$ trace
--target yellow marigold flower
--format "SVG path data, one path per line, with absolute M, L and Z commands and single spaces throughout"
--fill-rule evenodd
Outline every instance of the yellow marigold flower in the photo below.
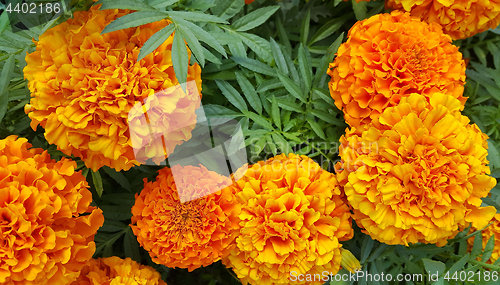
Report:
M 399 106 L 387 108 L 378 118 L 367 125 L 351 129 L 341 139 L 340 154 L 344 164 L 337 164 L 338 174 L 337 178 L 344 187 L 345 194 L 353 209 L 355 222 L 371 237 L 387 244 L 432 243 L 442 246 L 459 232 L 471 224 L 476 227 L 485 227 L 496 212 L 494 207 L 481 207 L 481 198 L 486 196 L 496 184 L 496 180 L 487 174 L 491 172 L 487 164 L 487 136 L 481 132 L 477 125 L 470 125 L 468 118 L 460 114 L 461 102 L 449 95 L 435 93 L 430 98 L 430 103 L 424 95 L 414 94 L 401 99 Z
M 137 195 L 135 204 L 132 208 L 132 229 L 140 244 L 148 251 L 154 262 L 171 267 L 186 268 L 191 271 L 202 266 L 207 266 L 226 256 L 233 247 L 233 242 L 236 237 L 239 219 L 240 206 L 231 190 L 226 187 L 232 183 L 230 178 L 218 174 L 204 167 L 184 166 L 175 166 L 171 169 L 166 167 L 159 171 L 155 182 L 145 182 L 144 189 Z M 182 203 L 179 197 L 187 195 L 197 199 Z M 173 172 L 178 174 L 175 182 Z
M 32 148 L 25 138 L 10 136 L 0 141 L 0 234 L 2 241 L 0 251 L 0 284 L 12 285 L 31 284 L 43 285 L 48 284 L 69 284 L 77 278 L 80 270 L 92 257 L 95 250 L 94 235 L 104 221 L 102 211 L 89 206 L 92 201 L 92 195 L 84 176 L 80 172 L 75 172 L 76 162 L 63 158 L 59 161 L 51 160 L 49 154 L 41 149 Z
M 496 28 L 500 22 L 500 1 L 495 0 L 419 0 L 386 0 L 386 7 L 390 9 L 395 9 L 403 11 L 410 12 L 412 16 L 419 17 L 424 21 L 430 23 L 436 23 L 442 26 L 445 33 L 451 36 L 453 40 L 466 38 L 485 31 L 491 28 Z
M 240 231 L 236 241 L 236 247 L 223 262 L 226 266 L 231 267 L 243 284 L 290 284 L 290 275 L 309 274 L 321 274 L 326 271 L 336 274 L 340 268 L 342 256 L 340 250 L 342 245 L 338 242 L 352 238 L 351 216 L 348 206 L 343 202 L 335 175 L 325 171 L 310 158 L 303 156 L 281 154 L 266 161 L 262 161 L 250 166 L 243 176 L 232 185 L 239 201 L 242 205 Z M 323 282 L 294 281 L 293 284 L 322 284 Z
M 439 25 L 434 23 L 428 24 L 405 13 L 395 11 L 390 14 L 378 14 L 367 19 L 356 23 L 349 32 L 347 41 L 338 48 L 337 56 L 327 72 L 331 77 L 329 84 L 330 93 L 337 107 L 343 111 L 346 122 L 351 126 L 356 127 L 378 117 L 386 108 L 397 105 L 402 98 L 412 93 L 418 93 L 428 96 L 436 92 L 446 93 L 460 100 L 463 105 L 467 99 L 462 96 L 465 82 L 465 64 L 457 47 L 451 44 L 451 38 L 443 33 Z
M 114 256 L 113 257 L 93 259 L 82 269 L 79 278 L 70 285 L 99 285 L 103 284 L 118 285 L 168 285 L 161 279 L 161 275 L 156 270 L 151 267 L 140 264 L 129 258 L 122 259 L 118 257 Z
M 45 128 L 45 137 L 49 143 L 53 143 L 65 154 L 80 157 L 88 167 L 95 171 L 105 164 L 117 170 L 126 170 L 144 160 L 142 156 L 136 159 L 130 138 L 128 116 L 135 104 L 156 93 L 178 84 L 173 68 L 171 57 L 173 36 L 169 37 L 165 42 L 152 53 L 137 62 L 140 49 L 151 35 L 168 25 L 169 21 L 165 20 L 133 28 L 102 34 L 104 27 L 112 21 L 131 12 L 127 10 L 110 9 L 100 11 L 98 5 L 92 7 L 90 11 L 74 12 L 74 18 L 46 31 L 36 43 L 36 51 L 26 56 L 27 65 L 23 72 L 29 83 L 32 99 L 25 109 L 32 121 L 31 125 L 34 130 L 39 125 Z M 199 96 L 185 96 L 181 93 L 175 92 L 170 98 L 169 102 L 160 102 L 163 108 L 157 108 L 154 115 L 162 119 L 164 131 L 176 130 L 176 121 L 182 118 L 184 126 L 194 125 L 196 121 L 195 109 L 200 106 Z M 191 134 L 189 128 L 184 129 L 168 136 L 166 144 L 175 146 L 190 138 Z M 197 64 L 188 67 L 188 81 L 195 80 L 198 90 L 201 90 L 201 68 Z M 153 145 L 148 151 L 148 157 L 163 156 L 167 155 L 174 150 Z
M 489 239 L 493 236 L 495 240 L 493 252 L 488 260 L 481 260 L 481 257 L 477 258 L 480 260 L 487 263 L 492 264 L 499 259 L 500 255 L 500 214 L 495 214 L 493 219 L 493 223 L 487 227 L 482 231 L 482 247 L 483 252 Z M 475 240 L 475 235 L 467 240 L 468 244 L 468 248 L 469 252 L 471 251 Z M 477 230 L 481 230 L 482 228 L 471 227 L 470 234 Z

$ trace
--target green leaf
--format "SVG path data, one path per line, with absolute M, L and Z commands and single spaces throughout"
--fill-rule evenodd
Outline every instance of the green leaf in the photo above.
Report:
M 141 48 L 137 61 L 139 61 L 159 47 L 162 44 L 170 37 L 175 28 L 175 24 L 169 24 L 164 28 L 152 35 L 144 44 Z
M 157 9 L 163 9 L 172 5 L 178 2 L 180 0 L 149 0 L 148 3 L 149 5 L 154 7 Z
M 488 240 L 482 255 L 481 261 L 483 262 L 487 262 L 490 258 L 495 246 L 495 235 L 492 235 Z
M 309 124 L 314 132 L 321 138 L 324 139 L 326 139 L 325 135 L 319 124 L 312 119 L 310 118 L 308 118 L 306 119 Z
M 278 32 L 279 37 L 281 42 L 285 47 L 288 53 L 291 53 L 292 49 L 289 39 L 287 35 L 287 32 L 283 26 L 281 18 L 280 18 L 276 21 L 276 25 Z
M 175 22 L 177 22 L 177 25 L 176 32 L 180 32 L 187 43 L 189 47 L 199 63 L 200 63 L 201 67 L 204 67 L 205 63 L 205 58 L 204 54 L 203 49 L 199 41 L 195 36 L 190 30 L 190 29 L 180 23 L 181 19 L 180 19 L 173 16 L 170 18 Z
M 138 241 L 137 243 L 137 238 L 134 234 L 131 228 L 129 226 L 129 228 L 125 234 L 124 239 L 124 252 L 126 257 L 130 257 L 132 259 L 137 262 L 141 262 L 140 247 Z
M 115 171 L 115 170 L 108 167 L 103 167 L 103 170 L 122 187 L 125 189 L 130 191 L 131 190 L 131 186 L 129 182 L 123 173 Z
M 122 222 L 116 220 L 110 219 L 105 219 L 102 227 L 98 229 L 100 230 L 98 231 L 109 232 L 116 232 L 121 231 L 129 226 L 127 226 L 127 225 Z
M 174 33 L 174 37 L 172 45 L 172 62 L 176 77 L 179 83 L 179 84 L 186 83 L 187 79 L 189 60 L 188 55 L 187 48 L 181 34 L 179 33 Z
M 244 111 L 243 114 L 250 119 L 261 126 L 269 130 L 274 130 L 274 129 L 270 123 L 267 120 L 260 116 L 255 113 L 247 111 Z
M 273 76 L 277 76 L 276 72 L 272 68 L 267 65 L 261 62 L 253 59 L 247 58 L 236 57 L 232 57 L 230 58 L 238 64 L 248 69 L 261 74 Z
M 436 272 L 440 273 L 438 275 L 438 276 L 442 276 L 444 273 L 446 269 L 446 265 L 443 263 L 442 262 L 429 259 L 422 259 L 426 272 L 430 272 L 433 274 Z
M 342 127 L 345 125 L 345 122 L 341 120 L 336 119 L 333 115 L 321 110 L 317 109 L 313 109 L 309 111 L 312 114 L 316 117 L 328 123 L 336 125 Z
M 301 105 L 289 100 L 281 100 L 280 98 L 276 98 L 276 100 L 278 104 L 278 106 L 286 110 L 293 111 L 299 113 L 303 113 L 303 111 Z
M 319 97 L 329 104 L 334 107 L 336 107 L 335 103 L 331 96 L 329 92 L 324 89 L 320 88 L 314 88 L 313 90 L 314 94 L 318 95 Z
M 309 35 L 310 19 L 310 9 L 308 9 L 302 21 L 300 33 L 300 43 L 305 46 L 307 44 L 307 40 Z
M 287 63 L 283 55 L 282 51 L 280 47 L 275 41 L 273 38 L 270 38 L 271 50 L 273 56 L 276 64 L 278 68 L 283 74 L 288 75 L 288 72 Z
M 500 168 L 500 154 L 494 143 L 491 139 L 488 139 L 488 154 L 487 158 L 492 168 Z
M 221 1 L 217 3 L 217 5 L 211 8 L 212 13 L 215 15 L 219 16 L 220 18 L 227 19 L 231 18 L 239 12 L 243 8 L 245 4 L 244 1 L 240 0 L 221 0 Z
M 330 36 L 335 33 L 338 29 L 340 29 L 345 22 L 350 18 L 352 14 L 350 13 L 338 18 L 334 19 L 326 23 L 313 35 L 308 44 L 308 46 L 310 46 L 315 43 Z
M 448 270 L 450 276 L 451 276 L 456 272 L 463 269 L 465 265 L 469 260 L 470 256 L 469 253 L 467 253 L 450 268 L 449 271 Z
M 266 144 L 271 150 L 274 156 L 278 155 L 277 154 L 277 148 L 271 136 L 266 136 L 267 144 Z
M 215 80 L 216 83 L 220 90 L 221 90 L 223 94 L 229 101 L 232 104 L 241 111 L 248 111 L 247 105 L 244 99 L 243 98 L 235 88 L 227 82 L 225 81 L 219 80 Z
M 5 63 L 1 72 L 0 77 L 0 123 L 4 117 L 7 110 L 9 99 L 9 94 L 8 87 L 14 70 L 15 64 L 15 55 L 11 54 Z
M 240 42 L 239 42 L 232 44 L 233 43 L 228 44 L 229 49 L 232 55 L 235 56 L 243 58 L 245 58 L 247 57 L 246 48 L 241 40 Z
M 234 32 L 245 44 L 261 58 L 266 62 L 269 63 L 272 61 L 273 57 L 271 52 L 268 51 L 271 49 L 269 42 L 257 35 L 243 32 Z
M 316 70 L 313 86 L 318 87 L 318 86 L 323 80 L 321 79 L 326 78 L 326 72 L 330 63 L 332 62 L 335 55 L 342 41 L 344 34 L 343 32 L 329 47 L 326 54 L 323 56 L 317 69 Z
M 210 22 L 215 23 L 230 24 L 226 20 L 220 17 L 204 13 L 187 11 L 169 11 L 165 12 L 171 17 L 174 17 L 183 18 L 181 19 L 199 22 Z
M 123 0 L 117 1 L 111 0 L 109 1 L 99 1 L 99 3 L 103 3 L 102 4 L 99 10 L 114 9 L 127 9 L 140 11 L 143 10 L 155 10 L 155 8 L 149 5 L 142 2 L 131 0 Z
M 256 27 L 262 24 L 270 18 L 281 6 L 277 5 L 275 6 L 268 6 L 255 10 L 240 18 L 232 24 L 233 28 L 237 31 L 247 31 Z
M 267 80 L 261 83 L 257 88 L 257 92 L 265 92 L 265 91 L 282 87 L 284 86 L 278 78 L 276 78 L 274 79 Z
M 220 59 L 213 54 L 207 49 L 203 47 L 202 47 L 205 58 L 209 61 L 216 64 L 221 65 L 222 63 Z
M 281 82 L 285 88 L 290 94 L 304 103 L 306 103 L 305 95 L 303 93 L 299 86 L 296 85 L 289 77 L 285 75 L 280 72 L 278 72 L 278 76 Z
M 304 45 L 300 44 L 298 53 L 299 69 L 305 85 L 304 90 L 307 94 L 310 91 L 312 82 L 312 68 L 310 58 L 307 57 L 304 49 Z
M 102 196 L 103 191 L 103 187 L 101 175 L 100 175 L 99 171 L 93 172 L 95 171 L 91 171 L 93 182 L 94 185 L 97 193 L 100 196 L 98 197 Z
M 475 258 L 481 254 L 482 250 L 482 236 L 481 232 L 478 232 L 474 237 L 474 242 L 473 246 L 471 250 L 471 257 L 474 258 Z
M 8 13 L 2 13 L 0 16 L 0 34 L 1 34 L 5 31 L 8 26 L 10 21 L 9 20 Z
M 181 24 L 191 31 L 198 39 L 204 42 L 211 47 L 221 54 L 225 57 L 227 57 L 226 51 L 225 50 L 216 38 L 206 31 L 197 25 L 192 23 L 193 22 L 187 21 L 179 18 L 175 18 L 177 23 Z
M 135 27 L 154 22 L 162 20 L 168 17 L 168 13 L 167 15 L 166 12 L 156 11 L 140 11 L 122 16 L 117 19 L 113 21 L 104 28 L 101 34 L 104 34 L 115 31 L 125 29 L 132 27 Z
M 275 144 L 278 146 L 282 153 L 286 154 L 287 155 L 291 152 L 291 148 L 289 143 L 281 134 L 277 133 L 272 133 L 272 135 L 271 135 L 273 139 Z
M 233 118 L 241 116 L 243 116 L 243 114 L 237 112 L 229 109 L 225 107 L 219 105 L 209 104 L 208 104 L 203 106 L 205 113 L 208 117 L 220 117 Z
M 374 241 L 370 236 L 366 235 L 363 240 L 363 242 L 361 246 L 361 250 L 360 263 L 363 264 L 365 263 L 371 252 L 373 247 Z
M 271 99 L 271 115 L 273 120 L 275 124 L 279 129 L 279 130 L 283 129 L 281 127 L 281 119 L 280 110 L 277 102 L 275 96 L 272 96 Z
M 359 2 L 359 4 L 356 0 L 352 0 L 352 5 L 357 22 L 358 21 L 360 21 L 366 18 L 367 9 L 366 5 L 367 3 L 363 1 Z
M 245 76 L 240 73 L 242 72 L 235 72 L 236 76 L 236 78 L 242 91 L 250 105 L 259 115 L 262 115 L 262 104 L 258 95 L 254 87 L 253 86 Z

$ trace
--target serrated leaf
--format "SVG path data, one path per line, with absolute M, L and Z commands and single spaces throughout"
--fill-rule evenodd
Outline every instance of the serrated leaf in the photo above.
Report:
M 492 168 L 500 168 L 500 154 L 494 143 L 491 139 L 488 139 L 488 154 L 487 158 L 489 162 L 490 166 L 492 166 Z
M 444 273 L 446 269 L 446 265 L 443 263 L 442 262 L 429 259 L 422 259 L 426 272 L 430 272 L 434 274 L 436 272 L 440 273 L 438 275 L 438 276 L 442 276 Z
M 169 16 L 174 17 L 183 18 L 181 19 L 199 22 L 208 22 L 215 23 L 230 24 L 226 20 L 217 16 L 209 14 L 199 12 L 183 11 L 170 11 L 166 12 Z
M 250 119 L 261 126 L 269 130 L 273 130 L 274 129 L 270 123 L 267 120 L 253 112 L 246 111 L 242 113 Z
M 7 110 L 9 99 L 8 85 L 9 85 L 13 72 L 15 65 L 15 55 L 11 54 L 4 64 L 2 71 L 0 75 L 0 123 L 4 117 Z
M 128 225 L 127 225 L 122 222 L 116 220 L 110 219 L 105 219 L 102 227 L 98 229 L 100 230 L 98 231 L 107 232 L 118 232 L 128 227 Z
M 205 58 L 209 61 L 216 64 L 221 65 L 222 63 L 219 58 L 218 58 L 207 49 L 203 47 L 202 47 Z
M 284 86 L 278 78 L 276 78 L 274 79 L 267 80 L 258 85 L 257 90 L 257 92 L 265 92 L 265 91 L 282 87 Z
M 103 187 L 101 175 L 100 175 L 99 171 L 93 172 L 95 171 L 91 171 L 93 183 L 95 187 L 97 193 L 99 197 L 102 196 L 103 191 Z
M 235 57 L 231 57 L 231 59 L 240 65 L 252 71 L 266 75 L 273 76 L 277 76 L 276 72 L 272 68 L 267 65 L 262 63 L 262 62 L 252 59 L 248 58 Z
M 280 110 L 277 102 L 275 97 L 273 95 L 271 98 L 271 116 L 275 124 L 279 129 L 279 130 L 283 129 L 281 127 L 281 119 Z
M 266 136 L 267 144 L 266 144 L 271 150 L 271 151 L 275 157 L 277 154 L 277 148 L 271 136 Z
M 157 9 L 165 8 L 174 4 L 178 2 L 180 0 L 152 0 L 148 1 L 148 3 L 149 5 L 154 7 Z
M 331 96 L 329 92 L 321 88 L 314 88 L 313 90 L 314 94 L 316 94 L 327 103 L 331 105 L 332 106 L 336 107 L 335 103 Z
M 143 10 L 155 10 L 155 8 L 149 5 L 142 2 L 131 0 L 122 0 L 118 1 L 110 0 L 108 1 L 98 1 L 102 4 L 99 10 L 114 9 L 127 9 L 140 11 Z
M 243 58 L 245 58 L 247 57 L 246 48 L 243 43 L 242 41 L 238 42 L 233 44 L 233 43 L 228 44 L 229 49 L 232 55 L 235 56 Z
M 278 106 L 286 110 L 293 111 L 299 113 L 303 113 L 302 106 L 294 102 L 287 100 L 281 100 L 278 98 L 276 98 L 276 100 L 278 104 Z
M 342 33 L 329 47 L 326 54 L 322 57 L 319 65 L 317 69 L 316 70 L 313 86 L 317 87 L 321 83 L 323 78 L 326 78 L 326 72 L 330 63 L 332 62 L 335 55 L 343 39 L 344 33 Z
M 495 235 L 492 235 L 488 240 L 483 252 L 481 260 L 483 262 L 487 262 L 490 258 L 493 251 L 495 247 Z
M 309 124 L 314 132 L 321 138 L 324 139 L 326 138 L 324 133 L 319 124 L 312 119 L 310 118 L 308 118 L 306 119 Z
M 279 70 L 286 75 L 288 75 L 288 70 L 287 63 L 284 57 L 280 47 L 275 41 L 273 38 L 270 38 L 271 51 L 276 64 L 277 65 Z
M 144 44 L 141 48 L 138 57 L 137 61 L 139 61 L 159 47 L 162 44 L 170 37 L 173 32 L 175 28 L 175 24 L 169 24 L 164 28 L 152 35 Z
M 8 13 L 2 13 L 0 16 L 0 34 L 1 34 L 5 31 L 9 24 L 9 20 Z
M 199 63 L 200 63 L 201 67 L 204 67 L 205 63 L 205 58 L 203 50 L 203 48 L 198 40 L 188 27 L 185 26 L 181 23 L 182 19 L 177 18 L 173 16 L 170 18 L 175 22 L 177 22 L 177 25 L 176 32 L 180 32 L 187 43 L 189 47 Z
M 305 95 L 303 93 L 299 86 L 298 86 L 287 76 L 278 71 L 278 76 L 281 82 L 287 91 L 293 96 L 301 101 L 301 102 L 306 103 Z
M 277 144 L 277 146 L 281 151 L 283 153 L 287 155 L 291 152 L 291 148 L 288 142 L 281 134 L 277 133 L 273 133 L 272 136 L 273 139 L 275 144 Z
M 247 31 L 256 27 L 262 24 L 270 18 L 281 6 L 277 5 L 275 6 L 268 6 L 255 10 L 240 18 L 232 24 L 233 28 L 237 31 Z
M 243 8 L 245 4 L 244 1 L 238 0 L 221 0 L 215 7 L 211 8 L 211 10 L 213 14 L 219 16 L 220 18 L 227 19 L 231 18 L 239 12 Z
M 172 62 L 175 74 L 179 84 L 186 83 L 187 79 L 189 60 L 188 55 L 187 48 L 181 34 L 176 32 L 174 33 L 174 37 L 172 45 Z
M 104 28 L 101 34 L 104 34 L 115 31 L 125 29 L 132 27 L 135 27 L 154 22 L 162 20 L 168 17 L 168 13 L 167 15 L 166 12 L 156 11 L 140 11 L 122 16 L 113 21 Z
M 479 233 L 475 234 L 473 248 L 472 246 L 471 253 L 471 257 L 474 258 L 475 258 L 481 254 L 482 250 L 482 236 L 481 232 L 477 232 Z
M 306 93 L 310 92 L 312 81 L 312 69 L 311 62 L 306 55 L 303 44 L 300 44 L 298 53 L 299 69 L 302 76 L 305 87 L 304 88 Z
M 470 256 L 468 252 L 466 255 L 465 255 L 452 266 L 448 271 L 450 276 L 451 276 L 456 272 L 463 269 L 465 265 L 469 260 Z
M 103 170 L 122 187 L 127 190 L 131 190 L 131 186 L 125 175 L 120 172 L 115 171 L 115 170 L 108 167 L 103 167 Z
M 206 116 L 211 117 L 220 117 L 233 118 L 241 116 L 243 116 L 243 114 L 229 109 L 225 107 L 218 105 L 210 104 L 208 104 L 203 106 Z
M 236 76 L 236 78 L 241 89 L 247 100 L 252 108 L 260 115 L 262 114 L 262 104 L 260 100 L 260 98 L 252 84 L 249 81 L 246 77 L 239 72 L 235 72 Z
M 215 80 L 216 83 L 220 90 L 221 90 L 223 94 L 229 101 L 232 104 L 241 111 L 248 111 L 248 109 L 245 101 L 243 98 L 235 88 L 227 82 L 225 81 L 219 80 Z
M 333 115 L 321 110 L 317 109 L 313 109 L 309 111 L 312 114 L 316 117 L 328 123 L 343 127 L 345 125 L 344 121 L 336 119 Z
M 350 13 L 340 17 L 332 20 L 324 24 L 311 38 L 308 44 L 308 46 L 310 46 L 315 43 L 330 36 L 336 32 L 337 30 L 341 28 L 341 26 L 353 15 Z
M 218 39 L 217 39 L 209 33 L 197 25 L 189 21 L 178 18 L 177 17 L 177 22 L 181 24 L 187 28 L 200 40 L 204 42 L 211 47 L 221 54 L 225 57 L 227 57 L 227 55 L 225 50 L 222 46 Z
M 302 21 L 300 33 L 300 43 L 305 46 L 307 44 L 307 40 L 309 35 L 310 19 L 310 9 L 308 9 Z
M 261 58 L 266 62 L 269 63 L 272 61 L 273 57 L 270 51 L 269 53 L 270 48 L 271 50 L 269 42 L 257 35 L 243 32 L 234 32 L 245 44 Z
M 287 32 L 283 26 L 281 18 L 280 18 L 276 21 L 276 25 L 278 32 L 279 37 L 281 42 L 285 47 L 288 53 L 291 53 L 292 49 L 289 39 L 287 35 Z
M 129 257 L 133 260 L 137 262 L 141 262 L 140 247 L 138 241 L 137 243 L 137 238 L 133 233 L 132 229 L 130 227 L 125 234 L 124 239 L 124 252 L 126 257 Z
M 361 250 L 360 263 L 363 264 L 365 263 L 371 252 L 373 247 L 374 241 L 370 236 L 365 236 L 363 240 L 363 242 L 361 246 Z

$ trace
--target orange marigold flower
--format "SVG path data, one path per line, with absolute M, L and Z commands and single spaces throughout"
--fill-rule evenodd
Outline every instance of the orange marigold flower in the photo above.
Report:
M 80 172 L 75 172 L 76 162 L 63 158 L 59 161 L 51 160 L 49 154 L 41 149 L 32 148 L 25 138 L 10 136 L 0 141 L 0 236 L 2 240 L 0 252 L 0 284 L 12 285 L 31 284 L 69 284 L 77 278 L 80 270 L 93 256 L 95 249 L 94 236 L 98 229 L 104 222 L 102 211 L 89 206 L 92 201 L 92 195 L 84 176 Z
M 171 267 L 186 268 L 191 271 L 202 266 L 207 266 L 226 256 L 233 247 L 233 243 L 238 229 L 240 206 L 230 189 L 226 187 L 232 183 L 230 178 L 218 174 L 204 167 L 184 166 L 184 167 L 178 165 L 171 168 L 166 167 L 160 170 L 155 182 L 149 182 L 145 179 L 145 185 L 140 195 L 136 195 L 136 201 L 132 209 L 132 229 L 140 244 L 148 251 L 154 262 Z M 186 195 L 196 199 L 182 203 L 180 197 L 186 197 Z
M 410 12 L 412 16 L 419 17 L 424 21 L 430 23 L 436 23 L 442 26 L 445 33 L 450 35 L 453 40 L 466 38 L 485 31 L 491 28 L 496 28 L 500 22 L 500 1 L 496 0 L 485 0 L 487 1 L 474 0 L 386 0 L 386 8 Z
M 494 207 L 481 207 L 482 200 L 496 184 L 496 180 L 487 174 L 491 172 L 487 164 L 487 136 L 481 132 L 477 125 L 470 125 L 468 118 L 460 114 L 461 103 L 450 95 L 435 93 L 430 98 L 430 103 L 424 95 L 415 94 L 402 98 L 399 106 L 387 108 L 378 118 L 367 125 L 351 129 L 341 139 L 340 154 L 344 164 L 337 164 L 338 179 L 353 210 L 356 223 L 371 237 L 387 244 L 432 243 L 442 246 L 451 238 L 471 224 L 476 227 L 485 227 L 496 212 Z
M 490 264 L 492 264 L 499 259 L 500 255 L 500 214 L 495 214 L 495 215 L 492 221 L 493 223 L 484 229 L 480 228 L 471 227 L 470 232 L 468 233 L 472 233 L 478 230 L 482 230 L 482 245 L 483 253 L 485 249 L 488 242 L 491 237 L 494 237 L 494 247 L 490 257 L 488 260 L 482 260 L 482 256 L 477 259 Z M 473 236 L 467 240 L 468 244 L 468 251 L 471 251 L 474 244 L 475 236 Z
M 165 89 L 178 85 L 173 68 L 171 56 L 173 36 L 169 37 L 164 43 L 153 52 L 141 60 L 137 61 L 140 49 L 152 35 L 170 23 L 166 20 L 105 34 L 101 34 L 105 26 L 118 18 L 131 12 L 127 10 L 109 9 L 100 11 L 98 4 L 88 11 L 74 12 L 74 18 L 46 31 L 36 43 L 36 51 L 26 56 L 27 65 L 24 69 L 24 75 L 28 80 L 32 98 L 25 110 L 31 119 L 31 125 L 34 130 L 39 124 L 45 128 L 45 137 L 49 143 L 53 143 L 65 154 L 80 157 L 88 167 L 96 171 L 105 164 L 117 170 L 127 170 L 134 165 L 138 165 L 140 161 L 136 160 L 129 132 L 128 114 L 137 102 L 143 103 L 145 98 Z M 196 120 L 195 109 L 199 107 L 199 96 L 186 96 L 178 92 L 166 95 L 170 101 L 160 100 L 161 108 L 154 111 L 161 113 L 156 115 L 169 124 L 160 126 L 167 131 L 175 130 L 177 121 L 181 117 L 184 125 L 194 127 Z M 191 134 L 189 128 L 184 128 L 180 131 L 165 137 L 173 141 L 165 143 L 175 146 L 190 138 Z M 201 91 L 201 70 L 198 64 L 188 67 L 188 81 L 195 80 L 197 88 Z M 148 151 L 149 158 L 160 154 L 163 158 L 174 150 L 153 145 Z
M 342 199 L 335 175 L 325 171 L 311 159 L 305 156 L 281 154 L 266 161 L 262 161 L 249 167 L 245 174 L 231 186 L 235 191 L 238 199 L 242 206 L 240 217 L 240 232 L 236 240 L 236 247 L 223 262 L 226 266 L 231 267 L 243 284 L 291 284 L 291 275 L 306 274 L 321 274 L 325 271 L 336 273 L 340 269 L 342 255 L 340 250 L 342 246 L 339 242 L 352 238 L 353 234 L 349 209 Z M 322 281 L 312 282 L 293 280 L 293 284 L 322 284 Z
M 466 98 L 462 96 L 465 82 L 465 65 L 457 46 L 452 45 L 450 37 L 443 33 L 439 25 L 424 23 L 406 13 L 395 11 L 390 14 L 378 14 L 367 19 L 356 23 L 349 32 L 347 41 L 338 48 L 337 56 L 327 72 L 331 77 L 329 84 L 330 93 L 337 107 L 343 111 L 346 122 L 351 126 L 356 127 L 378 117 L 386 108 L 397 105 L 401 98 L 413 93 L 423 94 L 427 96 L 436 92 L 445 93 L 459 99 L 464 105 Z
M 156 270 L 151 267 L 140 264 L 129 258 L 122 259 L 118 257 L 114 256 L 113 257 L 93 259 L 82 269 L 79 278 L 70 285 L 93 285 L 110 284 L 117 285 L 121 284 L 126 285 L 168 285 L 161 279 L 161 275 Z

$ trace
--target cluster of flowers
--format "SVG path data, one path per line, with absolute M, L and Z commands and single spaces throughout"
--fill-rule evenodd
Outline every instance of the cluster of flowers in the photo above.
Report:
M 428 24 L 406 12 L 394 11 L 389 14 L 380 14 L 355 24 L 349 32 L 348 41 L 339 47 L 338 54 L 328 72 L 331 77 L 329 88 L 336 105 L 344 111 L 345 119 L 350 126 L 341 140 L 340 155 L 342 159 L 336 166 L 337 177 L 353 213 L 353 220 L 372 238 L 388 244 L 430 243 L 443 246 L 460 231 L 471 225 L 475 230 L 486 227 L 497 211 L 493 206 L 481 207 L 482 200 L 497 183 L 490 175 L 487 158 L 487 136 L 474 124 L 469 124 L 470 120 L 461 114 L 466 99 L 462 96 L 465 77 L 465 65 L 461 54 L 437 23 Z
M 488 175 L 486 136 L 461 113 L 466 99 L 462 96 L 465 77 L 465 63 L 450 38 L 437 23 L 427 24 L 407 13 L 395 11 L 390 14 L 377 15 L 355 24 L 328 72 L 332 79 L 329 86 L 336 105 L 345 112 L 345 118 L 350 127 L 342 138 L 341 161 L 336 167 L 337 174 L 329 173 L 308 157 L 282 154 L 241 169 L 230 179 L 201 167 L 190 166 L 160 170 L 155 181 L 146 180 L 133 208 L 132 228 L 139 242 L 157 263 L 192 270 L 220 260 L 234 271 L 243 284 L 289 284 L 289 274 L 337 273 L 347 254 L 340 242 L 353 238 L 352 218 L 373 238 L 388 244 L 432 243 L 442 246 L 457 233 L 471 225 L 480 229 L 486 226 L 496 212 L 493 207 L 481 207 L 481 200 L 497 182 Z M 173 36 L 143 60 L 137 61 L 140 48 L 151 35 L 169 24 L 167 20 L 101 35 L 103 28 L 112 21 L 130 11 L 114 9 L 100 11 L 96 5 L 89 11 L 75 13 L 74 18 L 47 31 L 37 42 L 37 50 L 26 57 L 25 75 L 33 98 L 26 108 L 34 129 L 39 125 L 45 128 L 45 138 L 66 154 L 80 157 L 87 167 L 96 170 L 105 165 L 124 171 L 139 163 L 128 132 L 128 113 L 133 106 L 158 91 L 177 85 L 171 58 Z M 34 149 L 23 139 L 9 138 L 0 142 L 1 233 L 4 240 L 0 265 L 0 284 L 23 284 L 27 281 L 39 284 L 165 284 L 154 270 L 127 259 L 111 258 L 90 261 L 95 248 L 93 236 L 103 222 L 102 211 L 89 206 L 92 198 L 85 180 L 71 160 L 52 161 L 45 150 Z M 173 98 L 160 116 L 166 125 L 194 110 L 191 100 Z M 201 91 L 201 68 L 196 64 L 189 67 L 187 80 L 195 80 Z M 181 203 L 177 187 L 196 198 L 223 188 L 205 197 Z M 143 156 L 169 155 L 167 150 L 152 145 Z M 482 17 L 474 32 L 493 25 Z M 172 137 L 174 145 L 190 138 L 190 134 Z M 451 25 L 445 31 L 454 28 L 469 35 L 468 29 Z M 183 173 L 182 180 L 174 180 L 173 171 Z M 429 19 L 435 19 L 435 12 L 426 14 Z M 432 5 L 433 10 L 447 6 Z M 297 284 L 321 284 L 305 281 Z

